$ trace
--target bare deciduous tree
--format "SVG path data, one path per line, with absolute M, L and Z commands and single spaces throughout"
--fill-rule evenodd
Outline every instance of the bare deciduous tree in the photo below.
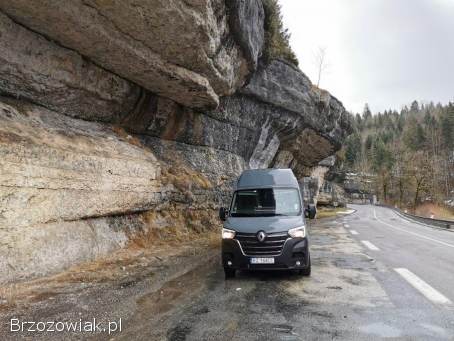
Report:
M 314 62 L 317 69 L 318 76 L 317 79 L 317 88 L 318 86 L 319 88 L 321 79 L 323 72 L 327 70 L 329 66 L 327 62 L 327 58 L 326 57 L 327 53 L 327 49 L 324 47 L 319 47 L 314 57 Z
M 421 200 L 420 199 L 421 194 L 430 192 L 430 180 L 433 175 L 433 170 L 431 161 L 427 152 L 419 151 L 414 153 L 409 161 L 408 166 L 408 172 L 409 176 L 413 179 L 414 187 L 414 195 L 413 206 L 415 210 Z

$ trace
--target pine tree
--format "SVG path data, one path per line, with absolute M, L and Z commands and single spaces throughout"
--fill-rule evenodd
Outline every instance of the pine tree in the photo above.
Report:
M 360 135 L 356 133 L 348 137 L 346 141 L 346 145 L 345 156 L 347 163 L 352 167 L 359 158 L 361 153 L 361 137 Z
M 368 120 L 372 115 L 371 111 L 370 110 L 369 106 L 366 102 L 363 112 L 363 118 L 364 120 Z
M 356 128 L 359 132 L 360 131 L 364 128 L 363 127 L 361 115 L 357 113 L 355 117 L 355 122 Z
M 417 113 L 420 110 L 418 101 L 417 102 L 416 100 L 411 103 L 410 111 L 413 113 Z
M 370 151 L 372 149 L 373 139 L 372 135 L 368 135 L 365 141 L 365 149 L 366 151 Z
M 396 116 L 396 126 L 398 131 L 401 132 L 403 131 L 405 124 L 405 118 L 404 114 L 401 113 Z
M 415 139 L 414 141 L 416 150 L 420 150 L 426 147 L 426 137 L 425 132 L 421 124 L 419 123 L 417 123 L 416 130 L 416 134 Z
M 429 110 L 426 110 L 425 112 L 424 121 L 425 125 L 430 126 L 432 121 L 432 116 Z
M 426 138 L 424 130 L 419 122 L 413 117 L 409 119 L 407 128 L 404 134 L 404 142 L 407 147 L 411 150 L 416 151 L 425 148 Z
M 450 103 L 448 107 L 444 112 L 441 118 L 441 132 L 443 140 L 444 146 L 450 150 L 454 149 L 454 103 Z

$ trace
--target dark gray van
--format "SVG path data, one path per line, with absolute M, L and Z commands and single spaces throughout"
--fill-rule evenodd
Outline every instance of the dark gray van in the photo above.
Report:
M 304 210 L 299 184 L 291 169 L 261 169 L 259 170 L 245 170 L 238 179 L 229 209 L 221 208 L 219 212 L 220 219 L 223 220 L 222 241 L 222 262 L 225 272 L 226 278 L 234 277 L 237 270 L 245 269 L 252 270 L 296 270 L 299 274 L 309 276 L 311 271 L 311 265 L 307 227 L 305 221 L 305 217 L 314 218 L 316 213 L 313 205 Z

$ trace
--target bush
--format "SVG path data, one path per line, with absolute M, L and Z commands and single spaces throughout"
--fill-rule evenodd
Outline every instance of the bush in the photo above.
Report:
M 264 5 L 265 13 L 265 56 L 267 63 L 273 59 L 279 58 L 289 62 L 298 67 L 298 60 L 295 54 L 292 50 L 289 43 L 290 35 L 287 29 L 284 29 L 282 20 L 281 9 L 278 0 L 262 0 Z

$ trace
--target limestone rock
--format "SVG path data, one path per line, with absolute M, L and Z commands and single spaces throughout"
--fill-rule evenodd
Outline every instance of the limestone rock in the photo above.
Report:
M 264 24 L 265 16 L 263 5 L 261 0 L 230 0 L 226 2 L 229 7 L 230 25 L 232 31 L 240 45 L 253 70 L 255 70 L 258 64 L 259 58 L 262 54 L 265 40 Z
M 260 100 L 273 105 L 299 114 L 304 124 L 322 134 L 333 142 L 341 141 L 349 129 L 345 109 L 339 101 L 327 92 L 316 88 L 311 82 L 307 76 L 294 66 L 279 60 L 274 60 L 268 65 L 262 65 L 259 69 L 252 77 L 249 84 L 241 91 L 248 95 L 253 96 Z
M 308 106 L 304 113 L 295 112 L 271 103 L 266 103 L 253 96 L 238 94 L 222 98 L 219 107 L 212 111 L 201 112 L 186 108 L 168 99 L 156 98 L 152 99 L 141 110 L 126 118 L 125 122 L 128 128 L 134 132 L 191 145 L 208 147 L 229 152 L 239 156 L 252 168 L 281 167 L 292 167 L 298 176 L 305 176 L 313 166 L 336 151 L 346 133 L 347 128 L 340 128 L 345 110 L 339 102 L 332 100 L 338 107 L 331 106 L 331 115 L 338 117 L 338 122 L 334 123 L 333 130 L 327 130 L 325 123 L 317 123 L 312 117 L 322 115 L 314 105 Z M 285 151 L 287 156 L 278 160 L 277 154 Z M 283 164 L 284 159 L 288 162 Z
M 28 279 L 59 272 L 64 270 L 75 264 L 94 260 L 122 247 L 126 246 L 131 237 L 146 229 L 146 225 L 139 214 L 129 214 L 123 216 L 103 217 L 72 221 L 61 221 L 38 225 L 17 227 L 13 229 L 5 230 L 0 227 L 0 274 L 0 284 Z
M 337 150 L 350 129 L 347 113 L 341 103 L 327 92 L 316 88 L 300 70 L 280 60 L 264 65 L 260 60 L 264 43 L 264 14 L 261 0 L 139 0 L 135 1 L 105 0 L 0 0 L 0 95 L 0 139 L 0 255 L 0 271 L 8 280 L 45 274 L 107 253 L 126 244 L 135 230 L 169 227 L 188 228 L 200 231 L 213 224 L 216 208 L 229 202 L 233 181 L 245 168 L 291 167 L 299 178 L 310 175 L 314 166 Z M 140 217 L 143 211 L 157 219 L 143 221 Z M 193 212 L 209 212 L 203 217 Z
M 94 123 L 74 119 L 34 106 L 0 102 L 0 184 L 0 227 L 12 228 L 56 221 L 68 221 L 92 217 L 129 213 L 148 209 L 161 200 L 158 181 L 160 169 L 159 163 L 151 152 L 134 144 L 130 139 L 118 137 L 110 128 Z
M 218 106 L 218 96 L 231 94 L 237 87 L 242 85 L 248 72 L 247 61 L 230 33 L 224 0 L 193 0 L 189 1 L 141 0 L 132 3 L 120 0 L 107 1 L 97 0 L 41 0 L 32 2 L 25 0 L 10 1 L 0 0 L 0 9 L 19 23 L 56 41 L 64 46 L 77 51 L 102 67 L 140 85 L 158 95 L 170 98 L 183 105 L 196 108 L 210 108 Z
M 303 74 L 298 68 L 283 61 L 277 60 L 273 60 L 267 65 L 261 65 L 258 71 L 252 77 L 249 83 L 242 91 L 243 93 L 254 96 L 263 101 L 298 113 L 310 112 L 315 107 L 316 101 L 314 101 L 312 90 L 312 84 L 308 77 Z
M 64 48 L 29 30 L 15 23 L 6 16 L 0 12 L 0 88 L 0 93 L 32 102 L 67 115 L 84 119 L 109 122 L 118 121 L 132 110 L 140 95 L 141 91 L 139 87 L 95 65 L 75 52 Z

